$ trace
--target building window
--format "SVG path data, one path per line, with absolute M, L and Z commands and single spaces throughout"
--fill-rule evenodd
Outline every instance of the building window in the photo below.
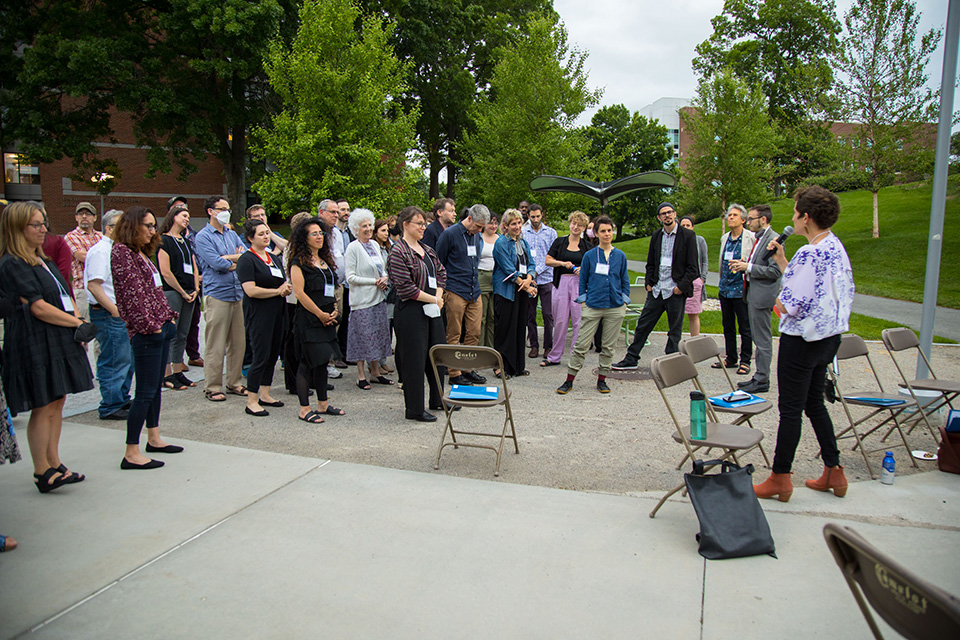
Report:
M 40 184 L 39 165 L 27 163 L 24 157 L 16 153 L 4 153 L 4 181 L 8 184 L 13 184 L 36 185 Z

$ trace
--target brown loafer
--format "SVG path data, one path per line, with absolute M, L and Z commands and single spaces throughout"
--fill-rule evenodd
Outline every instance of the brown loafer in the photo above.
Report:
M 528 354 L 528 357 L 533 358 L 534 358 L 538 357 L 539 353 L 538 348 L 532 346 Z
M 190 366 L 194 366 L 203 367 L 204 365 L 204 360 L 201 358 L 195 358 L 197 359 L 192 359 L 188 360 L 188 365 Z

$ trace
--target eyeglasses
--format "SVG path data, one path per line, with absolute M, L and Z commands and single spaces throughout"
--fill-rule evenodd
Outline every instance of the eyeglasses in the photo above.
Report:
M 760 219 L 760 217 L 748 217 L 747 219 L 748 223 L 750 221 L 755 221 Z
M 323 236 L 322 232 L 312 232 L 306 235 L 310 238 L 314 238 L 321 237 Z
M 218 207 L 213 207 L 212 209 L 219 212 L 228 212 L 230 211 L 229 207 L 224 208 Z
M 657 214 L 661 216 L 675 213 L 675 210 L 669 209 L 671 210 L 662 210 Z
M 41 229 L 42 228 L 49 228 L 48 224 L 45 222 L 38 222 L 36 223 L 28 223 L 27 227 L 28 226 L 29 226 L 37 230 Z
M 148 228 L 146 229 L 155 230 L 157 227 L 157 225 L 152 223 L 144 223 L 146 224 L 142 224 L 142 226 Z
M 410 222 L 411 225 L 420 227 L 424 228 L 428 226 L 427 222 L 422 221 L 420 222 Z
M 97 215 L 87 210 L 82 210 L 76 213 L 77 216 L 93 216 Z

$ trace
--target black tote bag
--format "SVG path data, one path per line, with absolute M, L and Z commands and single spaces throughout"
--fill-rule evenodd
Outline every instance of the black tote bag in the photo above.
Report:
M 693 473 L 684 474 L 685 484 L 700 524 L 700 532 L 697 536 L 700 554 L 709 559 L 722 559 L 767 554 L 776 558 L 774 542 L 766 519 L 752 486 L 753 466 L 749 464 L 742 468 L 732 462 L 715 460 L 707 461 L 696 460 L 693 464 Z M 705 474 L 706 468 L 721 465 L 721 472 L 716 474 Z

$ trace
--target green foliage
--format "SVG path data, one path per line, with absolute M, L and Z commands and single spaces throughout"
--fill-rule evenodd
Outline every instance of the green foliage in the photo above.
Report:
M 697 110 L 693 115 L 683 117 L 692 142 L 687 164 L 692 194 L 687 195 L 687 202 L 697 202 L 702 206 L 718 200 L 722 210 L 731 202 L 759 202 L 763 200 L 772 175 L 771 159 L 778 139 L 775 127 L 768 116 L 765 97 L 756 85 L 750 86 L 727 68 L 711 78 L 700 80 L 693 104 Z
M 530 180 L 542 174 L 588 177 L 592 171 L 585 157 L 586 142 L 582 132 L 572 126 L 579 114 L 598 100 L 598 92 L 588 91 L 585 67 L 586 54 L 568 47 L 566 30 L 554 15 L 536 15 L 527 22 L 517 42 L 497 50 L 498 61 L 492 74 L 489 93 L 481 98 L 471 111 L 471 116 L 476 124 L 475 131 L 465 135 L 461 146 L 463 179 L 459 194 L 460 202 L 484 202 L 495 212 L 514 205 L 527 192 Z M 548 211 L 559 211 L 582 203 L 582 199 L 568 194 L 543 194 L 537 197 Z
M 845 171 L 824 175 L 807 177 L 804 181 L 804 185 L 818 185 L 835 193 L 865 189 L 869 189 L 871 181 L 871 176 L 863 170 L 851 169 Z
M 632 115 L 623 104 L 602 107 L 594 114 L 590 125 L 582 129 L 589 146 L 588 155 L 593 162 L 596 173 L 593 180 L 609 181 L 648 171 L 663 169 L 665 164 L 673 156 L 666 128 L 656 121 L 645 118 L 635 111 Z M 645 229 L 651 222 L 656 223 L 654 209 L 656 204 L 664 200 L 666 191 L 659 189 L 654 189 L 626 195 L 610 203 L 606 208 L 606 213 L 612 217 L 617 226 L 617 237 L 622 235 L 624 224 Z
M 847 13 L 844 19 L 846 30 L 838 63 L 845 77 L 839 86 L 845 117 L 861 124 L 854 132 L 850 153 L 855 165 L 867 168 L 870 178 L 869 189 L 876 194 L 881 187 L 890 185 L 899 171 L 932 168 L 933 151 L 923 138 L 923 122 L 928 121 L 934 105 L 934 95 L 927 87 L 926 65 L 940 38 L 940 32 L 932 29 L 917 39 L 917 28 L 920 16 L 911 0 L 858 0 Z M 873 236 L 879 237 L 879 211 L 875 202 Z
M 273 117 L 270 124 L 255 131 L 253 150 L 256 156 L 270 162 L 277 170 L 268 172 L 254 186 L 267 204 L 289 215 L 301 210 L 310 210 L 324 197 L 343 197 L 353 205 L 380 211 L 398 208 L 407 199 L 407 189 L 414 178 L 406 166 L 407 155 L 413 147 L 417 111 L 406 112 L 395 101 L 405 88 L 406 68 L 397 58 L 389 44 L 391 29 L 381 16 L 362 17 L 350 0 L 306 0 L 300 12 L 300 28 L 289 46 L 280 39 L 271 41 L 264 65 L 271 85 L 282 103 L 282 111 Z

